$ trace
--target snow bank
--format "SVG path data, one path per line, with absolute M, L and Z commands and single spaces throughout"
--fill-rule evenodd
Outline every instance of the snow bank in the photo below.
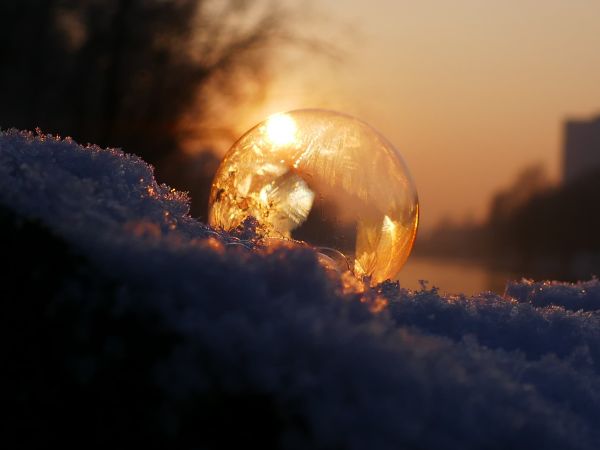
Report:
M 322 271 L 311 249 L 281 249 L 270 252 L 249 251 L 232 236 L 220 234 L 188 216 L 187 196 L 156 183 L 151 167 L 135 156 L 40 135 L 12 131 L 0 134 L 0 238 L 9 267 L 1 276 L 3 310 L 3 351 L 10 382 L 4 384 L 5 407 L 10 411 L 9 436 L 24 446 L 43 447 L 71 441 L 87 447 L 118 447 L 128 444 L 175 448 L 221 448 L 258 445 L 262 448 L 434 449 L 503 448 L 566 448 L 595 449 L 600 447 L 600 287 L 597 280 L 574 284 L 520 282 L 507 285 L 507 295 L 442 296 L 435 290 L 408 291 L 391 282 L 363 292 L 361 286 L 349 287 Z

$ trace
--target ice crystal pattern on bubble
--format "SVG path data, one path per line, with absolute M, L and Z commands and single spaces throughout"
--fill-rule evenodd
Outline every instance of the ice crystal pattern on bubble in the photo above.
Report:
M 214 180 L 209 205 L 209 223 L 214 227 L 227 230 L 235 229 L 246 217 L 253 216 L 263 225 L 269 238 L 295 239 L 305 241 L 315 246 L 337 249 L 349 259 L 351 268 L 357 276 L 368 276 L 376 283 L 395 276 L 404 264 L 412 248 L 418 224 L 418 202 L 416 190 L 407 168 L 397 150 L 380 134 L 364 122 L 343 114 L 321 110 L 299 110 L 272 116 L 249 131 L 236 142 L 224 158 Z

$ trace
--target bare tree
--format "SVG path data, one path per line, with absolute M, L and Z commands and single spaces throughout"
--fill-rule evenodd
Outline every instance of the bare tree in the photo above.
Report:
M 311 39 L 299 36 L 290 27 L 292 16 L 274 1 L 262 0 L 5 0 L 0 3 L 0 57 L 3 62 L 0 73 L 0 127 L 41 128 L 45 131 L 71 136 L 81 142 L 93 142 L 105 146 L 122 147 L 143 157 L 164 170 L 164 179 L 180 188 L 195 190 L 186 183 L 180 150 L 181 138 L 192 132 L 182 119 L 193 114 L 196 130 L 208 120 L 208 107 L 215 97 L 224 95 L 238 99 L 246 80 L 264 80 L 273 52 L 286 45 L 316 46 Z M 214 167 L 214 159 L 202 157 L 204 166 L 199 175 L 206 177 L 207 167 Z
M 3 91 L 16 100 L 9 111 L 2 111 L 2 126 L 13 125 L 16 105 L 26 97 L 19 94 L 37 94 L 24 105 L 26 111 L 22 120 L 32 125 L 108 145 L 134 145 L 133 149 L 154 160 L 154 147 L 160 148 L 164 139 L 173 140 L 179 117 L 197 103 L 197 94 L 209 81 L 219 78 L 221 88 L 234 91 L 232 81 L 239 81 L 240 73 L 255 75 L 266 65 L 270 49 L 279 42 L 292 42 L 292 37 L 284 32 L 284 15 L 276 8 L 264 10 L 256 19 L 255 2 L 233 1 L 220 2 L 201 0 L 69 0 L 57 1 L 15 0 L 1 6 L 13 14 L 2 14 L 7 23 L 2 29 L 10 46 L 4 50 L 8 61 L 15 62 L 10 73 L 2 71 Z M 73 26 L 83 30 L 78 42 L 74 42 Z M 135 143 L 143 136 L 147 137 L 144 148 Z M 23 80 L 19 89 L 14 89 L 16 78 Z M 19 61 L 18 55 L 30 55 Z M 195 109 L 200 120 L 202 111 Z

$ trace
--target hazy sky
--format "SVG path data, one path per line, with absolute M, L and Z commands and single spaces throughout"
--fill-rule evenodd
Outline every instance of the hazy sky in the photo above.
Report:
M 265 107 L 266 112 L 312 106 L 331 107 L 355 114 L 379 130 L 400 149 L 415 179 L 421 200 L 422 224 L 427 228 L 447 216 L 460 220 L 470 216 L 480 219 L 486 213 L 490 195 L 510 183 L 521 168 L 536 162 L 544 163 L 553 177 L 558 179 L 563 121 L 566 117 L 589 117 L 600 112 L 600 1 L 594 0 L 456 0 L 452 1 L 354 0 L 321 0 L 312 7 L 323 15 L 313 26 L 315 34 L 336 40 L 345 53 L 343 64 L 320 63 L 287 72 L 286 67 L 272 99 Z

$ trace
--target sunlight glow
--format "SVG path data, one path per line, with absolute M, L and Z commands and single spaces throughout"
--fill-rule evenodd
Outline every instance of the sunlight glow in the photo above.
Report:
M 266 133 L 267 137 L 272 144 L 276 146 L 283 146 L 288 145 L 294 142 L 296 137 L 297 126 L 294 120 L 288 114 L 276 114 L 269 118 L 266 123 Z

